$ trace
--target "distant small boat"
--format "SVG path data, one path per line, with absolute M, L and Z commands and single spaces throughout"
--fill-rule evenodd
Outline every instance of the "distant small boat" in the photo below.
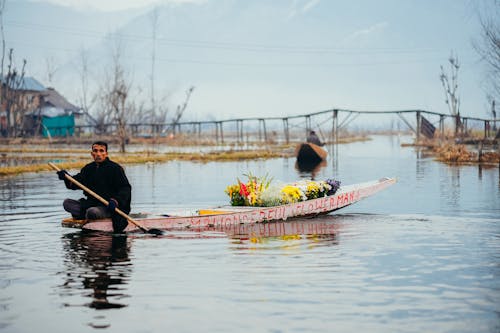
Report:
M 308 163 L 312 164 L 321 162 L 321 161 L 326 159 L 328 153 L 325 149 L 315 144 L 306 142 L 304 143 L 298 144 L 295 151 L 295 155 L 299 163 Z

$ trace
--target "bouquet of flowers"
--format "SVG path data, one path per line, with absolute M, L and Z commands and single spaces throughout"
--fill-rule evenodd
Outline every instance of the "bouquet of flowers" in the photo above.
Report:
M 251 174 L 247 174 L 248 181 L 244 183 L 237 179 L 237 184 L 227 186 L 225 193 L 229 195 L 232 206 L 274 206 L 298 202 L 332 195 L 340 188 L 340 181 L 332 179 L 328 179 L 324 181 L 310 181 L 306 180 L 290 183 L 285 183 L 271 184 L 272 179 L 269 179 L 267 175 L 263 177 L 257 177 Z
M 248 178 L 246 182 L 242 182 L 238 177 L 237 184 L 229 185 L 224 192 L 230 196 L 231 205 L 236 206 L 261 206 L 261 196 L 262 192 L 266 190 L 269 186 L 272 180 L 266 175 L 262 177 L 255 176 L 250 173 L 244 175 Z

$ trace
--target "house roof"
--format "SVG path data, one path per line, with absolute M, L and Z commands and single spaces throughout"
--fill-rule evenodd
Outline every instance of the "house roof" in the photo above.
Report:
M 48 88 L 42 92 L 41 97 L 42 95 L 42 107 L 52 107 L 64 109 L 66 111 L 76 112 L 80 110 L 80 108 L 74 105 L 69 102 L 53 88 Z
M 31 77 L 23 77 L 22 81 L 10 81 L 9 84 L 10 88 L 17 90 L 31 91 L 35 91 L 40 92 L 45 90 L 46 89 L 40 82 L 35 79 Z M 6 82 L 5 77 L 0 77 L 0 82 L 5 83 Z

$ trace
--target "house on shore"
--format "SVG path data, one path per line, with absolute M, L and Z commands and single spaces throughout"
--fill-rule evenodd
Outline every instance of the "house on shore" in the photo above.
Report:
M 83 118 L 83 114 L 80 108 L 72 104 L 58 92 L 53 88 L 49 87 L 40 93 L 40 104 L 38 108 L 26 115 L 26 118 L 24 123 L 26 130 L 31 130 L 32 135 L 41 134 L 45 137 L 62 137 L 73 136 L 75 127 Z
M 80 108 L 72 104 L 58 92 L 53 88 L 47 88 L 35 79 L 30 77 L 24 77 L 22 78 L 15 78 L 11 80 L 0 78 L 1 82 L 2 103 L 0 111 L 0 134 L 5 137 L 8 136 L 32 136 L 43 135 L 44 137 L 71 136 L 74 134 L 75 126 L 83 121 L 83 114 Z
M 18 135 L 21 129 L 21 125 L 23 122 L 24 114 L 35 111 L 40 104 L 40 95 L 46 88 L 39 82 L 35 79 L 30 77 L 19 77 L 15 75 L 0 77 L 0 91 L 1 95 L 0 118 L 0 134 L 5 137 L 10 133 L 12 135 Z

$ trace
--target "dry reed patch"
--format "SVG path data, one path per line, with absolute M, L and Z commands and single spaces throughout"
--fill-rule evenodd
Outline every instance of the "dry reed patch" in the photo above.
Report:
M 435 147 L 434 150 L 437 155 L 437 160 L 445 162 L 466 162 L 477 161 L 477 154 L 468 151 L 465 145 L 458 144 L 447 144 Z
M 281 151 L 261 150 L 254 150 L 250 151 L 232 151 L 205 153 L 144 153 L 110 154 L 110 158 L 116 162 L 122 164 L 128 164 L 157 163 L 165 162 L 173 160 L 196 161 L 201 163 L 215 161 L 233 161 L 259 159 L 266 159 L 284 157 L 288 157 L 292 154 L 286 154 Z M 13 175 L 29 172 L 36 172 L 52 170 L 46 163 L 39 163 L 35 164 L 25 164 L 7 167 L 0 167 L 0 176 Z M 91 161 L 87 158 L 83 159 L 75 156 L 64 158 L 59 157 L 57 164 L 61 169 L 79 169 Z M 46 162 L 50 161 L 54 162 L 54 156 Z
M 486 152 L 482 154 L 480 158 L 480 162 L 489 163 L 495 163 L 500 164 L 500 154 L 496 152 Z
M 465 145 L 459 144 L 447 144 L 445 145 L 434 147 L 434 151 L 437 155 L 437 160 L 444 162 L 457 163 L 463 162 L 484 163 L 492 164 L 495 163 L 500 163 L 500 154 L 497 152 L 484 152 L 480 155 L 476 152 L 472 152 L 468 151 Z

